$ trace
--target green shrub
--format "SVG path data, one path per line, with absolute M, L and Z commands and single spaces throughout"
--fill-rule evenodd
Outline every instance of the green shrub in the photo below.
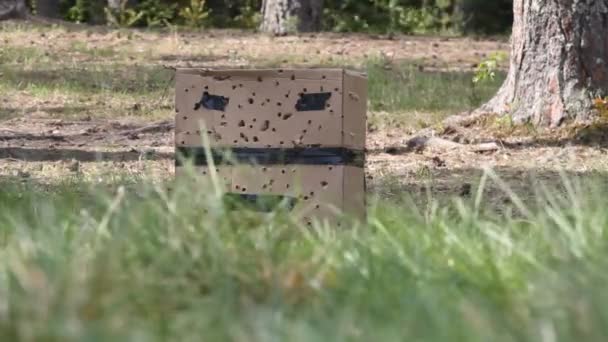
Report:
M 383 34 L 390 33 L 423 34 L 452 32 L 471 34 L 501 34 L 508 31 L 512 23 L 512 0 L 325 0 L 324 5 L 323 29 L 328 31 L 343 32 L 363 32 Z M 207 0 L 203 2 L 187 0 L 146 0 L 135 6 L 129 3 L 121 13 L 113 13 L 113 17 L 132 26 L 157 26 L 169 23 L 182 23 L 188 26 L 197 27 L 203 24 L 219 28 L 234 28 L 255 29 L 260 25 L 262 0 Z M 106 1 L 96 0 L 61 0 L 61 9 L 65 19 L 78 22 L 102 23 L 105 18 L 99 18 Z
M 183 21 L 186 26 L 191 27 L 199 27 L 203 25 L 209 15 L 209 10 L 205 10 L 205 0 L 190 0 L 189 6 L 182 8 L 179 12 L 179 16 Z
M 159 0 L 146 0 L 137 6 L 139 11 L 143 14 L 143 24 L 148 27 L 152 27 L 163 26 L 167 23 L 172 22 L 176 15 L 177 5 L 176 3 L 168 4 Z

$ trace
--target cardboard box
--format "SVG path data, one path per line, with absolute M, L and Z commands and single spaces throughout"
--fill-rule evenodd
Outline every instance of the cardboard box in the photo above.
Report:
M 178 69 L 176 77 L 176 122 L 175 141 L 177 154 L 193 160 L 201 175 L 208 172 L 207 160 L 202 146 L 203 134 L 207 135 L 214 154 L 212 159 L 229 189 L 246 200 L 270 195 L 294 199 L 294 213 L 306 219 L 334 217 L 335 209 L 364 218 L 365 208 L 364 156 L 367 103 L 367 80 L 364 75 L 340 69 L 273 70 L 222 70 Z M 233 158 L 222 157 L 227 150 Z

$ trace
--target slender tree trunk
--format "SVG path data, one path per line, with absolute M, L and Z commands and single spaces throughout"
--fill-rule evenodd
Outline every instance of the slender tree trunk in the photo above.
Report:
M 323 7 L 323 0 L 264 0 L 262 7 L 263 20 L 261 26 L 261 31 L 278 35 L 283 35 L 294 32 L 311 32 L 320 30 Z
M 514 23 L 512 35 L 510 69 L 507 79 L 495 97 L 484 106 L 483 110 L 501 114 L 510 114 L 516 123 L 531 122 L 537 125 L 556 126 L 569 119 L 578 120 L 588 119 L 594 112 L 592 99 L 608 94 L 608 0 L 514 0 Z
M 26 5 L 25 0 L 0 0 L 0 20 L 13 19 L 23 19 L 27 18 L 28 14 L 27 6 Z
M 41 17 L 58 19 L 61 17 L 60 12 L 59 6 L 60 6 L 59 0 L 38 0 L 36 3 L 36 14 Z

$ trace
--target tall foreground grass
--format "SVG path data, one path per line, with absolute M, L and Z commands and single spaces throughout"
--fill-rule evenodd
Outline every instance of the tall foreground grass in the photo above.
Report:
M 525 207 L 512 193 L 513 210 L 499 215 L 484 210 L 484 179 L 471 200 L 440 207 L 432 203 L 419 209 L 405 201 L 393 204 L 371 201 L 368 224 L 340 229 L 320 225 L 305 229 L 280 212 L 266 217 L 227 211 L 211 185 L 172 184 L 170 192 L 161 186 L 139 184 L 107 191 L 77 183 L 45 190 L 27 184 L 4 182 L 0 194 L 0 341 L 470 341 L 603 341 L 608 335 L 608 297 L 606 287 L 608 259 L 608 216 L 601 188 L 565 181 L 562 192 L 546 191 L 538 186 L 538 205 Z

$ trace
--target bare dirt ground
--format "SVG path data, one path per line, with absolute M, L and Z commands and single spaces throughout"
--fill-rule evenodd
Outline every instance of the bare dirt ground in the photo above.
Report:
M 462 38 L 420 37 L 396 37 L 391 39 L 358 35 L 323 34 L 295 37 L 272 38 L 245 32 L 211 31 L 204 33 L 156 33 L 152 32 L 32 27 L 15 22 L 0 32 L 0 43 L 13 49 L 34 48 L 52 56 L 65 56 L 74 65 L 98 64 L 110 60 L 125 67 L 140 65 L 196 66 L 315 65 L 339 64 L 346 58 L 355 62 L 376 55 L 395 61 L 408 60 L 427 68 L 469 70 L 489 54 L 506 50 L 508 46 L 506 41 L 484 41 Z M 408 148 L 408 140 L 416 134 L 412 130 L 392 128 L 369 132 L 367 174 L 372 192 L 384 196 L 399 196 L 405 193 L 424 194 L 430 186 L 434 193 L 461 196 L 472 196 L 472 186 L 478 181 L 484 167 L 493 168 L 517 190 L 526 191 L 532 179 L 559 181 L 559 172 L 588 176 L 601 175 L 608 169 L 606 140 L 598 127 L 592 126 L 578 131 L 578 136 L 568 127 L 557 132 L 533 131 L 501 126 L 500 121 L 491 119 L 476 125 L 439 130 L 437 134 L 450 141 L 462 143 L 495 142 L 499 148 L 479 152 L 468 148 L 431 147 L 419 150 Z M 171 177 L 173 170 L 173 134 L 169 126 L 147 129 L 152 120 L 171 119 L 171 96 L 161 100 L 164 109 L 155 117 L 120 115 L 114 117 L 90 115 L 90 111 L 75 111 L 72 116 L 62 115 L 67 96 L 60 94 L 46 94 L 44 98 L 27 91 L 15 89 L 5 94 L 0 94 L 0 107 L 19 112 L 0 121 L 0 175 L 49 182 L 71 176 L 92 180 L 100 179 L 116 172 L 156 179 Z M 505 194 L 497 192 L 490 197 L 499 204 L 509 200 Z

